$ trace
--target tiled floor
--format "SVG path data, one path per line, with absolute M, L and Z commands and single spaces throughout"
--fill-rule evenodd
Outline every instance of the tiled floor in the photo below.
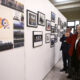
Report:
M 62 69 L 62 60 L 61 60 L 56 64 L 55 68 L 53 68 L 45 78 L 44 80 L 70 80 L 72 79 L 67 79 L 66 76 L 69 75 L 64 72 L 60 72 L 60 69 Z

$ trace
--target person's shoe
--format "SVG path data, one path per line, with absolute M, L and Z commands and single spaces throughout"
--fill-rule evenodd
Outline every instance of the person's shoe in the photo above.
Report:
M 62 72 L 66 70 L 65 68 L 64 68 L 59 71 Z
M 71 79 L 71 76 L 69 75 L 66 77 L 69 79 Z

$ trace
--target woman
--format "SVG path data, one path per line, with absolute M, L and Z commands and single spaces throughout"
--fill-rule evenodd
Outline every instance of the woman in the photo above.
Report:
M 69 56 L 71 56 L 71 67 L 74 74 L 72 74 L 72 77 L 74 77 L 72 80 L 80 80 L 80 25 L 78 25 L 76 26 L 76 33 L 74 34 L 72 36 L 66 39 L 66 41 L 67 43 L 70 44 L 70 48 L 69 48 Z M 75 77 L 74 76 L 75 76 Z

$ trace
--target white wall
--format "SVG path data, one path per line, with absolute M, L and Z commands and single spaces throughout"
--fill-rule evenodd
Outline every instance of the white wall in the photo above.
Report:
M 0 52 L 0 80 L 24 80 L 24 47 L 22 47 L 20 48 L 13 49 L 6 51 Z
M 0 53 L 0 80 L 42 80 L 45 76 L 50 70 L 57 62 L 59 59 L 61 55 L 59 50 L 60 46 L 60 42 L 56 43 L 55 47 L 54 48 L 50 48 L 50 44 L 48 43 L 47 45 L 45 42 L 45 33 L 50 33 L 49 31 L 45 31 L 45 27 L 41 26 L 38 26 L 38 28 L 30 28 L 26 26 L 26 9 L 28 9 L 37 13 L 37 11 L 43 12 L 46 16 L 46 20 L 47 19 L 51 20 L 51 11 L 55 12 L 57 17 L 55 18 L 57 19 L 59 15 L 63 21 L 66 21 L 65 17 L 47 0 L 25 0 L 25 50 L 24 47 L 13 49 L 1 52 Z M 39 47 L 35 48 L 32 47 L 32 31 L 43 31 L 43 45 Z M 56 19 L 56 24 L 57 22 L 57 21 Z
M 61 56 L 61 52 L 59 50 L 60 46 L 60 42 L 58 40 L 58 44 L 57 42 L 54 48 L 50 48 L 50 43 L 47 43 L 46 45 L 45 40 L 45 33 L 50 33 L 50 31 L 46 31 L 45 28 L 45 26 L 42 26 L 38 25 L 38 28 L 33 28 L 27 27 L 25 24 L 25 42 L 26 40 L 25 45 L 25 69 L 26 67 L 25 71 L 26 75 L 25 73 L 25 80 L 42 80 L 45 76 L 57 62 Z M 53 11 L 56 15 L 56 24 L 57 22 L 58 17 L 60 17 L 62 21 L 66 21 L 66 19 L 53 5 L 47 0 L 25 0 L 25 13 L 26 15 L 26 10 L 28 9 L 36 13 L 38 12 L 36 11 L 39 11 L 45 14 L 46 15 L 46 19 L 52 20 L 51 19 L 51 11 Z M 43 45 L 39 47 L 35 48 L 32 47 L 32 31 L 43 31 Z M 25 22 L 26 24 L 26 20 L 25 18 Z
M 2 51 L 2 53 L 0 50 L 0 80 L 24 80 L 24 47 L 19 47 L 21 48 L 17 48 L 9 50 Z M 0 42 L 1 40 L 8 41 L 12 41 L 13 43 L 13 15 L 15 11 L 13 10 L 15 9 L 11 9 L 7 7 L 3 6 L 0 5 L 0 17 L 3 18 L 8 18 L 9 20 L 10 27 L 11 28 L 7 29 L 0 28 Z

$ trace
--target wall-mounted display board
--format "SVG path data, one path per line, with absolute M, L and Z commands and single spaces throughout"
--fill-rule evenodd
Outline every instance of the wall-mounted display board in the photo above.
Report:
M 51 21 L 54 22 L 55 22 L 55 13 L 53 12 L 51 12 Z
M 13 18 L 13 23 L 14 33 L 14 37 L 13 35 L 14 39 L 13 37 L 14 41 L 14 48 L 24 46 L 24 17 L 23 13 L 16 11 L 15 12 Z
M 15 0 L 0 0 L 2 5 L 3 5 L 10 8 L 23 12 L 24 12 L 24 5 L 19 2 Z
M 37 26 L 37 14 L 36 13 L 29 10 L 27 10 L 26 14 L 27 20 L 26 18 L 27 24 L 28 27 L 36 28 Z
M 10 9 L 6 8 L 8 7 L 1 6 L 0 4 L 0 51 L 9 50 L 7 49 L 12 49 L 13 47 L 13 20 L 12 15 L 13 11 L 10 11 L 12 10 L 8 11 L 8 13 L 5 12 Z
M 33 31 L 33 48 L 38 47 L 43 45 L 43 32 L 41 31 Z
M 45 36 L 45 43 L 50 43 L 50 38 L 51 34 L 50 33 L 46 33 Z
M 0 1 L 2 5 L 0 5 L 0 35 L 1 33 L 0 38 L 0 51 L 2 51 L 14 48 L 17 46 L 16 45 L 15 43 L 19 43 L 19 46 L 16 47 L 18 47 L 24 46 L 24 16 L 22 15 L 24 15 L 23 11 L 21 11 L 18 9 L 12 9 L 14 8 L 10 7 L 9 3 L 11 3 L 8 1 L 15 1 L 13 0 L 0 0 Z M 9 2 L 6 2 L 7 1 Z
M 50 42 L 50 46 L 51 48 L 55 46 L 55 35 L 51 34 Z
M 45 14 L 39 11 L 38 12 L 38 25 L 46 26 L 45 25 Z
M 51 21 L 47 20 L 46 21 L 46 31 L 51 31 Z

